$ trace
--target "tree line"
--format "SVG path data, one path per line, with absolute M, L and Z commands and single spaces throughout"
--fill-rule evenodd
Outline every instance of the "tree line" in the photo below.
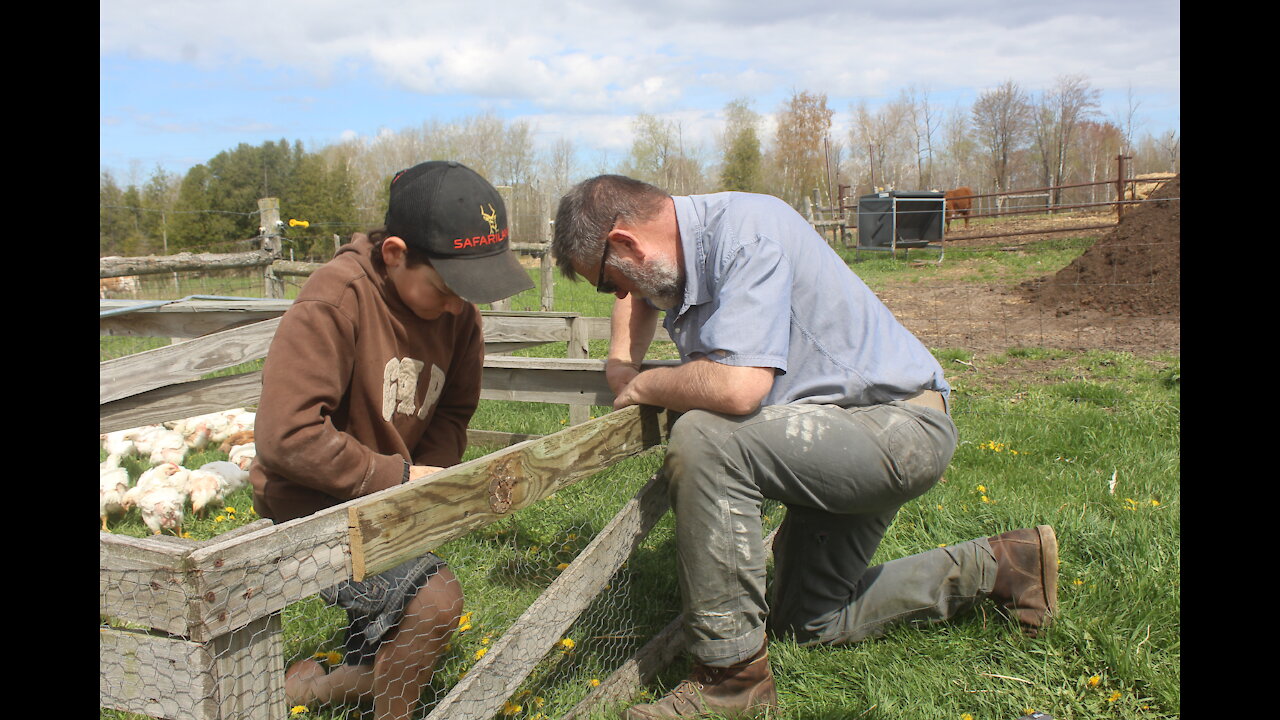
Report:
M 535 147 L 532 124 L 484 114 L 448 124 L 430 120 L 417 127 L 307 150 L 299 140 L 237 145 L 179 176 L 157 167 L 145 181 L 132 178 L 126 184 L 106 170 L 100 176 L 100 255 L 130 256 L 188 251 L 231 252 L 246 249 L 260 233 L 257 199 L 279 197 L 284 230 L 285 248 L 298 259 L 324 260 L 333 253 L 334 237 L 381 225 L 391 174 L 426 159 L 453 158 L 478 170 L 505 194 L 514 237 L 519 243 L 544 241 L 557 198 L 577 180 L 603 172 L 616 172 L 649 181 L 676 195 L 740 189 L 777 195 L 804 212 L 815 193 L 825 207 L 841 185 L 852 198 L 882 188 L 943 190 L 966 185 L 981 193 L 1111 179 L 1115 174 L 1115 156 L 1132 155 L 1133 173 L 1180 171 L 1180 137 L 1175 131 L 1137 136 L 1140 102 L 1129 94 L 1127 107 L 1107 118 L 1100 109 L 1100 93 L 1084 76 L 1068 74 L 1041 93 L 1032 93 L 1011 80 L 984 92 L 969 106 L 943 107 L 917 86 L 903 89 L 894 100 L 871 110 L 864 101 L 850 107 L 850 122 L 839 128 L 825 93 L 797 89 L 774 110 L 771 124 L 747 97 L 728 102 L 713 148 L 687 140 L 681 122 L 643 113 L 632 118 L 634 138 L 628 153 L 617 161 L 582 162 L 574 140 L 562 137 L 543 149 Z M 1107 200 L 1115 194 L 1101 187 L 1056 193 L 1051 202 Z

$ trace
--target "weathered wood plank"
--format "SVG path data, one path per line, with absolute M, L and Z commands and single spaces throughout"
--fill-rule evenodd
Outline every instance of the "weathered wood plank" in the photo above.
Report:
M 603 705 L 632 697 L 640 687 L 648 683 L 662 670 L 669 666 L 687 644 L 687 637 L 684 631 L 683 618 L 678 615 L 632 657 L 595 688 L 560 720 L 571 720 L 586 717 Z M 776 528 L 764 538 L 768 554 L 772 555 L 773 542 L 777 532 Z
M 194 591 L 188 569 L 187 555 L 193 548 L 176 546 L 158 538 L 137 538 L 100 532 L 100 613 L 116 619 L 186 636 L 189 625 L 188 599 Z
M 281 319 L 275 318 L 243 327 L 216 333 L 171 346 L 159 348 L 100 363 L 100 404 L 176 383 L 188 382 L 202 375 L 266 356 L 271 340 Z
M 659 672 L 669 666 L 687 645 L 682 618 L 678 617 L 669 623 L 631 658 L 604 680 L 564 716 L 560 720 L 574 720 L 588 716 L 603 705 L 632 697 L 638 688 L 649 682 Z
M 100 405 L 100 433 L 104 433 L 195 416 L 201 414 L 257 404 L 261 394 L 261 371 L 253 371 L 248 373 L 193 381 L 165 386 Z
M 128 336 L 192 338 L 281 316 L 293 302 L 289 300 L 244 299 L 244 301 L 193 299 L 160 304 L 155 301 L 100 300 L 100 336 Z
M 248 532 L 229 539 L 215 538 L 189 554 L 193 589 L 189 598 L 191 620 L 184 635 L 200 641 L 212 640 L 282 609 L 292 603 L 311 596 L 351 576 L 346 508 L 357 499 L 325 510 L 310 516 Z
M 358 581 L 368 574 L 378 573 L 517 510 L 535 503 L 558 490 L 604 469 L 616 461 L 660 444 L 668 435 L 672 415 L 656 408 L 633 406 L 540 439 L 528 441 L 369 497 L 369 501 L 351 507 L 349 513 L 353 575 Z
M 183 640 L 152 635 L 141 631 L 100 627 L 100 702 L 102 707 L 173 720 L 215 720 L 219 717 L 216 696 L 212 654 L 207 646 Z
M 284 691 L 284 648 L 281 617 L 279 613 L 273 613 L 231 633 L 215 639 L 211 644 L 214 659 L 219 717 L 228 720 L 277 720 L 290 716 Z
M 100 278 L 130 275 L 139 275 L 181 271 L 236 268 L 241 267 L 259 267 L 269 265 L 278 258 L 278 254 L 260 250 L 241 253 L 229 253 L 225 254 L 184 252 L 171 255 L 127 257 L 112 256 L 100 258 Z
M 502 636 L 484 656 L 433 710 L 427 720 L 480 720 L 494 716 L 547 652 L 602 590 L 605 585 L 668 509 L 665 481 L 655 474 L 623 507 L 610 522 Z

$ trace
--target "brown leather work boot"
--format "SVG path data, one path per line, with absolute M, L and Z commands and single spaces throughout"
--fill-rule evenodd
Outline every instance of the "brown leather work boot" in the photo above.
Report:
M 624 720 L 650 720 L 660 718 L 696 717 L 705 713 L 715 713 L 732 718 L 754 718 L 762 716 L 768 708 L 778 708 L 775 682 L 768 662 L 767 643 L 751 658 L 739 664 L 722 668 L 696 664 L 689 678 L 681 682 L 673 691 L 654 703 L 637 705 L 630 708 L 623 715 Z
M 1014 530 L 988 539 L 998 565 L 995 581 L 990 597 L 1004 610 L 1017 619 L 1028 636 L 1037 637 L 1051 622 L 1057 613 L 1058 551 L 1055 532 L 1050 525 L 1040 525 L 1033 529 Z

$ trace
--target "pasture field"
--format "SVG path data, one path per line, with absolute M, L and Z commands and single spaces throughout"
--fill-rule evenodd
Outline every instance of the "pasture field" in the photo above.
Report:
M 1180 718 L 1180 354 L 1027 347 L 978 352 L 958 347 L 932 348 L 954 387 L 953 415 L 962 439 L 943 482 L 901 510 L 875 557 L 874 563 L 1021 527 L 1051 524 L 1060 540 L 1060 619 L 1042 639 L 1027 639 L 988 603 L 945 625 L 896 627 L 880 638 L 844 647 L 804 648 L 782 637 L 769 645 L 782 708 L 777 720 L 1012 720 L 1037 709 L 1059 720 Z M 660 449 L 623 463 L 440 549 L 464 582 L 468 616 L 423 700 L 441 696 L 547 585 L 661 464 Z M 498 718 L 557 718 L 678 614 L 672 516 L 668 514 L 590 608 L 510 701 Z M 1023 253 L 989 252 L 948 282 L 1007 283 L 1062 267 L 1088 246 L 1089 238 L 1030 244 Z M 285 610 L 286 662 L 339 648 L 343 616 L 314 597 Z M 484 401 L 471 426 L 481 429 L 546 434 L 565 428 L 569 414 L 564 406 Z M 876 289 L 921 281 L 921 274 L 947 271 L 952 250 L 939 268 L 913 267 L 880 254 L 851 266 Z M 202 540 L 256 519 L 247 488 L 220 511 L 186 525 L 191 537 Z M 606 317 L 611 298 L 557 278 L 556 309 Z M 683 655 L 632 701 L 660 696 L 688 673 L 690 661 Z M 309 708 L 299 717 L 349 718 L 344 708 Z M 135 516 L 113 525 L 112 531 L 141 535 L 147 530 Z M 512 309 L 538 310 L 536 290 L 514 299 Z M 522 353 L 564 357 L 562 344 Z M 103 357 L 115 357 L 117 338 L 102 340 Z M 216 451 L 187 461 L 189 468 L 221 456 Z M 604 357 L 603 341 L 592 343 L 592 357 Z M 618 706 L 603 709 L 591 717 L 614 717 Z M 784 509 L 765 508 L 775 526 Z M 136 717 L 104 709 L 101 718 Z M 494 450 L 472 447 L 466 460 Z

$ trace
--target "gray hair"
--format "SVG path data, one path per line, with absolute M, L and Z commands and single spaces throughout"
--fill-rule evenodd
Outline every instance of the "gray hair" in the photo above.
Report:
M 603 254 L 605 236 L 619 217 L 631 223 L 645 222 L 656 215 L 670 195 L 656 186 L 622 175 L 599 175 L 577 184 L 561 198 L 555 219 L 552 249 L 558 267 L 566 278 L 573 280 L 578 276 L 573 268 L 573 262 L 590 265 L 596 263 Z

